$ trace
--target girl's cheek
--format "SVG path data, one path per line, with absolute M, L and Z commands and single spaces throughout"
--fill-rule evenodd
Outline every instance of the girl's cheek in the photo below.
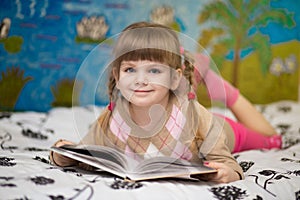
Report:
M 172 86 L 171 80 L 167 77 L 157 77 L 159 78 L 154 78 L 149 80 L 149 83 L 156 84 L 154 85 L 159 85 L 169 89 L 171 89 L 171 84 Z
M 132 76 L 127 76 L 129 75 L 121 77 L 120 77 L 119 81 L 118 81 L 120 86 L 127 86 L 132 83 L 134 83 L 134 77 Z

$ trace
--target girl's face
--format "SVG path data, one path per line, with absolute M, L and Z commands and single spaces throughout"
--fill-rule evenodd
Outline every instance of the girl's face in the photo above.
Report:
M 170 90 L 173 90 L 177 88 L 179 84 L 181 76 L 181 69 L 171 71 L 173 70 L 169 66 L 156 62 L 145 60 L 140 61 L 123 61 L 122 60 L 118 77 L 114 71 L 114 73 L 117 83 L 117 87 L 125 98 L 135 106 L 144 107 L 149 107 L 156 104 L 159 104 L 165 107 L 167 104 Z

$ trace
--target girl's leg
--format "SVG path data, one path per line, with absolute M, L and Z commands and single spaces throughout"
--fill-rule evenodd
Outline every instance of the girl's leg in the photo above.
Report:
M 229 108 L 235 103 L 239 95 L 239 90 L 234 87 L 228 82 L 226 81 L 209 67 L 209 65 L 210 61 L 208 56 L 201 54 L 195 54 L 195 61 L 194 80 L 195 78 L 194 90 L 196 91 L 199 84 L 204 83 L 206 86 L 210 99 L 222 102 Z
M 279 149 L 282 148 L 282 139 L 281 135 L 266 136 L 249 129 L 242 124 L 225 117 L 225 119 L 230 125 L 233 130 L 235 141 L 233 152 L 234 153 L 247 150 L 256 149 L 270 149 L 275 148 Z
M 246 127 L 252 130 L 260 133 L 267 136 L 271 136 L 277 134 L 277 132 L 259 111 L 242 95 L 240 94 L 237 99 L 236 101 L 230 108 L 232 112 L 240 123 L 241 123 Z
M 220 101 L 224 103 L 232 112 L 235 115 L 236 119 L 246 127 L 252 130 L 267 136 L 271 136 L 277 134 L 275 130 L 260 112 L 242 95 L 240 94 L 238 89 L 234 87 L 228 82 L 209 68 L 208 63 L 203 57 L 196 55 L 196 66 L 195 75 L 196 83 L 204 82 L 207 88 L 209 95 L 212 100 Z

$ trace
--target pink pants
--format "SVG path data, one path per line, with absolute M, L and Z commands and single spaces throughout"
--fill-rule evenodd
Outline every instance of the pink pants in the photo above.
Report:
M 240 152 L 242 151 L 254 149 L 264 149 L 281 148 L 281 146 L 282 140 L 280 135 L 268 136 L 263 135 L 259 133 L 249 129 L 242 124 L 238 122 L 236 122 L 228 118 L 223 116 L 225 119 L 230 125 L 233 130 L 235 138 L 235 143 L 234 148 L 232 153 Z

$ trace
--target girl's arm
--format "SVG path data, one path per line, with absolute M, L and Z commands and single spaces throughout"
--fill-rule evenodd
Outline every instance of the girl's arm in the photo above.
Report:
M 227 183 L 243 179 L 240 173 L 234 170 L 230 167 L 223 163 L 211 161 L 211 162 L 206 161 L 205 163 L 204 161 L 204 165 L 211 168 L 217 169 L 217 173 L 209 174 L 205 175 L 205 177 L 203 177 L 203 179 L 219 183 Z
M 79 143 L 80 144 L 102 145 L 104 144 L 102 140 L 100 139 L 99 139 L 102 134 L 100 125 L 99 120 L 101 121 L 107 115 L 108 111 L 106 110 L 92 125 L 89 129 L 88 133 L 87 133 Z M 67 157 L 61 155 L 52 151 L 50 153 L 50 159 L 53 164 L 63 167 L 75 165 L 79 165 L 78 164 L 82 167 L 83 165 L 77 161 Z M 57 147 L 65 145 L 72 145 L 75 143 L 65 140 L 59 140 L 53 145 Z
M 201 134 L 200 138 L 205 139 L 199 143 L 200 154 L 201 153 L 205 152 L 205 160 L 204 164 L 210 167 L 214 168 L 218 170 L 218 172 L 213 174 L 205 175 L 203 179 L 220 183 L 226 183 L 243 179 L 244 178 L 243 171 L 241 167 L 231 153 L 229 146 L 229 142 L 227 137 L 226 130 L 223 123 L 215 117 L 204 108 L 201 108 L 201 117 L 199 121 L 199 127 L 201 127 L 199 134 Z M 207 149 L 201 148 L 204 144 L 206 143 L 205 147 L 210 147 Z
M 103 112 L 97 120 L 93 123 L 89 129 L 88 133 L 85 135 L 79 143 L 80 144 L 100 145 L 104 145 L 103 139 L 104 138 L 100 136 L 103 135 L 101 130 L 102 130 L 101 126 L 100 126 L 105 118 L 109 115 L 110 111 L 107 109 L 103 111 Z M 63 167 L 75 165 L 79 165 L 81 167 L 86 168 L 83 164 L 75 160 L 61 155 L 52 151 L 51 151 L 49 157 L 52 163 L 59 166 Z M 71 145 L 75 144 L 75 143 L 65 140 L 58 140 L 54 145 L 54 146 L 59 147 L 65 145 Z
M 52 151 L 50 153 L 50 161 L 54 164 L 63 167 L 75 165 L 79 164 L 78 163 L 78 161 L 72 159 L 64 156 L 60 154 L 56 153 Z M 59 147 L 65 145 L 72 145 L 75 143 L 65 140 L 58 140 L 54 145 L 54 146 Z

